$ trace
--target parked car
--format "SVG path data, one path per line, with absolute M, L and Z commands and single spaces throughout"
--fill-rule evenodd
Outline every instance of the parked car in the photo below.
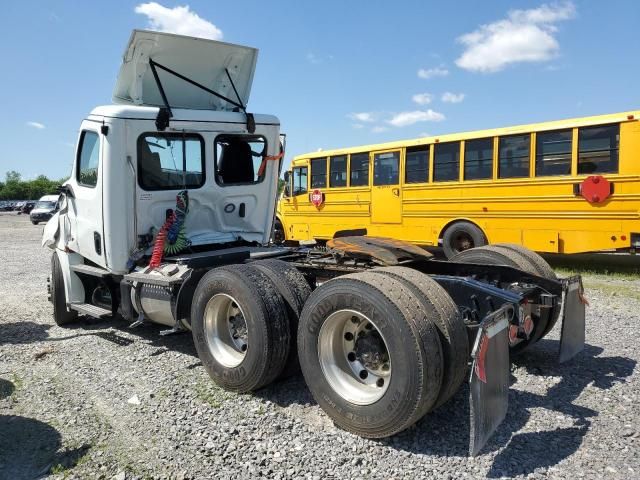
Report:
M 18 212 L 18 214 L 28 214 L 34 209 L 36 202 L 34 201 L 26 201 L 28 202 L 24 202 L 24 203 Z
M 5 202 L 7 203 L 3 203 L 0 207 L 0 211 L 13 211 L 14 207 L 14 203 L 12 202 Z
M 41 197 L 30 212 L 30 219 L 33 224 L 36 225 L 40 222 L 47 222 L 58 209 L 58 195 L 46 195 Z

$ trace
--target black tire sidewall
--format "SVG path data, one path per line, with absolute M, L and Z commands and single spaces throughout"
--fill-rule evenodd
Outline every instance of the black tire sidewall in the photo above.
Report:
M 77 313 L 74 311 L 69 311 L 67 306 L 64 277 L 58 254 L 55 250 L 52 255 L 51 266 L 51 273 L 50 294 L 53 307 L 53 314 L 55 323 L 59 326 L 64 326 L 72 322 L 77 319 Z
M 420 392 L 422 382 L 420 346 L 410 326 L 406 323 L 391 320 L 401 315 L 393 305 L 380 295 L 375 295 L 370 287 L 344 282 L 334 285 L 328 284 L 324 286 L 322 295 L 310 298 L 302 312 L 298 341 L 298 352 L 305 380 L 313 395 L 323 410 L 328 411 L 339 426 L 347 430 L 354 431 L 363 436 L 378 437 L 391 435 L 404 428 L 404 421 L 394 422 L 395 418 L 404 419 L 404 412 L 397 406 L 420 402 L 421 397 Z M 375 325 L 386 341 L 390 355 L 392 370 L 391 380 L 384 395 L 377 401 L 369 405 L 356 405 L 341 397 L 331 386 L 324 375 L 318 356 L 318 338 L 321 327 L 331 314 L 342 309 L 355 310 L 367 316 Z
M 264 359 L 267 354 L 268 344 L 268 335 L 264 310 L 260 304 L 260 300 L 245 286 L 242 278 L 235 272 L 222 268 L 217 268 L 205 275 L 198 285 L 194 294 L 191 315 L 191 325 L 194 341 L 198 355 L 209 375 L 219 384 L 231 390 L 244 391 L 254 388 L 249 385 L 255 382 L 253 377 L 258 376 L 265 370 Z M 248 347 L 242 362 L 235 367 L 228 367 L 219 362 L 212 354 L 206 339 L 204 315 L 207 304 L 214 295 L 220 293 L 227 294 L 236 300 L 242 311 L 247 325 L 248 337 Z
M 456 235 L 460 233 L 465 233 L 469 235 L 473 242 L 472 248 L 483 246 L 487 244 L 487 238 L 481 229 L 477 226 L 468 222 L 458 222 L 448 226 L 443 235 L 443 249 L 446 257 L 450 259 L 460 252 L 453 247 L 452 243 Z

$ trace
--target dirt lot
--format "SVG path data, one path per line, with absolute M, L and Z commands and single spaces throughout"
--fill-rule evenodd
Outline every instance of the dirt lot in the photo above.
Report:
M 559 328 L 514 364 L 508 417 L 478 458 L 468 458 L 468 388 L 463 388 L 454 399 L 400 435 L 381 441 L 365 440 L 336 429 L 311 398 L 300 376 L 281 382 L 250 396 L 226 393 L 211 383 L 198 359 L 189 334 L 161 338 L 155 325 L 130 330 L 124 322 L 83 319 L 73 329 L 54 326 L 45 284 L 50 267 L 50 252 L 39 245 L 42 226 L 31 226 L 27 217 L 0 213 L 0 479 L 41 478 L 258 478 L 502 478 L 640 478 L 640 377 L 638 372 L 640 325 L 640 280 L 628 275 L 587 275 L 585 281 L 591 305 L 587 315 L 587 347 L 578 357 L 561 367 L 555 361 Z

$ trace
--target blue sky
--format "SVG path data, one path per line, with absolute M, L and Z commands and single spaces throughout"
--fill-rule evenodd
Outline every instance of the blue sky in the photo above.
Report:
M 122 1 L 100 2 L 23 1 L 5 3 L 0 34 L 3 64 L 0 76 L 0 133 L 3 147 L 0 151 L 0 177 L 13 168 L 29 179 L 43 173 L 55 179 L 69 175 L 79 123 L 95 105 L 109 103 L 120 60 L 132 28 L 156 28 L 215 37 L 261 49 L 248 111 L 277 114 L 288 137 L 287 161 L 297 154 L 317 150 L 437 134 L 636 109 L 640 108 L 640 63 L 638 59 L 640 4 L 635 0 L 548 3 L 517 1 L 396 2 L 374 1 L 200 1 L 151 3 Z

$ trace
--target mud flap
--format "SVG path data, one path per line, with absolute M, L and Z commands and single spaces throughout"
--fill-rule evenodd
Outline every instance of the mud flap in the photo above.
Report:
M 562 363 L 568 361 L 578 353 L 583 350 L 585 342 L 585 307 L 586 301 L 583 294 L 584 292 L 581 277 L 578 275 L 566 279 L 563 289 L 564 296 L 563 315 L 560 341 L 559 362 Z
M 473 361 L 470 382 L 470 455 L 475 456 L 480 452 L 488 440 L 506 416 L 508 405 L 508 394 L 510 365 L 508 339 L 508 331 L 509 321 L 514 314 L 513 305 L 507 304 L 496 311 L 488 315 L 482 322 L 476 338 L 472 354 Z

